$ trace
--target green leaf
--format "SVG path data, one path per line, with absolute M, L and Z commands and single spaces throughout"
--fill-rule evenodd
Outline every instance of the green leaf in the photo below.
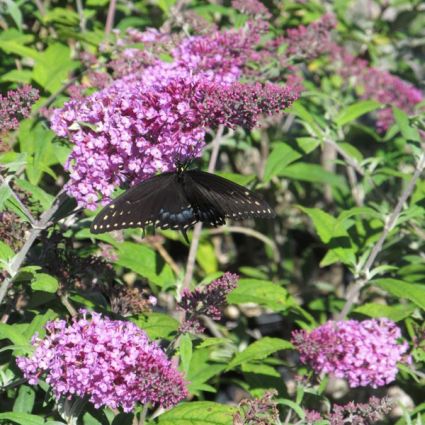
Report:
M 245 363 L 241 365 L 241 371 L 244 373 L 248 373 L 262 375 L 270 376 L 279 378 L 282 376 L 281 375 L 278 370 L 274 367 L 265 364 L 251 363 Z
M 323 131 L 317 121 L 315 117 L 302 105 L 300 101 L 296 101 L 287 112 L 292 113 L 300 118 L 301 118 L 301 123 L 306 127 L 309 132 L 319 138 L 322 138 L 324 132 Z
M 43 418 L 39 416 L 25 413 L 15 412 L 8 412 L 6 413 L 0 413 L 0 420 L 8 420 L 21 425 L 44 425 L 45 422 Z
M 365 101 L 360 101 L 351 105 L 335 117 L 334 121 L 338 126 L 342 126 L 352 121 L 365 114 L 378 109 L 381 105 L 380 103 L 372 100 L 363 100 Z
M 54 311 L 49 309 L 43 314 L 39 314 L 35 315 L 32 321 L 28 325 L 24 332 L 22 333 L 29 341 L 35 333 L 38 333 L 41 338 L 45 335 L 46 332 L 44 328 L 45 324 L 49 321 L 54 319 L 58 316 Z
M 353 264 L 355 260 L 354 253 L 355 249 L 352 244 L 350 237 L 344 226 L 345 219 L 340 221 L 329 214 L 317 208 L 308 208 L 300 207 L 312 220 L 315 228 L 321 240 L 331 248 L 331 250 L 322 261 L 321 265 L 324 266 L 333 263 L 335 259 L 339 259 L 342 262 L 349 265 Z
M 0 40 L 0 48 L 7 53 L 16 55 L 21 56 L 25 58 L 30 58 L 36 60 L 39 58 L 40 54 L 37 50 L 27 47 L 23 45 L 18 41 L 12 40 Z
M 186 375 L 189 369 L 192 356 L 193 352 L 192 340 L 189 334 L 186 334 L 181 336 L 179 349 L 181 361 L 183 367 L 183 371 L 184 371 Z
M 285 143 L 276 143 L 274 147 L 267 160 L 265 168 L 264 176 L 263 180 L 266 182 L 270 181 L 273 176 L 279 175 L 279 172 L 283 170 L 291 163 L 302 157 L 302 154 L 298 152 L 291 147 Z
M 117 264 L 130 269 L 134 271 L 156 285 L 165 288 L 170 287 L 175 285 L 175 277 L 169 265 L 163 262 L 163 261 L 154 250 L 144 245 L 130 242 L 125 242 L 117 246 L 119 259 L 115 262 Z
M 383 279 L 378 279 L 370 282 L 377 285 L 391 294 L 398 298 L 404 298 L 408 299 L 414 303 L 419 307 L 425 311 L 425 285 L 421 284 L 414 284 L 410 283 L 400 280 L 388 278 Z
M 199 244 L 199 248 L 197 252 L 196 259 L 198 263 L 202 268 L 204 272 L 208 275 L 208 274 L 215 273 L 218 269 L 218 262 L 215 253 L 214 246 L 208 241 L 204 241 Z
M 29 386 L 25 385 L 21 385 L 19 389 L 18 394 L 13 406 L 13 412 L 31 413 L 34 405 L 35 397 L 35 392 L 33 388 Z
M 131 318 L 130 320 L 136 324 L 148 334 L 149 338 L 154 339 L 171 339 L 172 334 L 176 332 L 179 326 L 179 322 L 171 316 L 161 313 L 155 312 L 151 312 L 153 313 L 148 313 Z
M 230 363 L 226 370 L 232 369 L 246 362 L 250 362 L 256 360 L 260 360 L 265 358 L 269 356 L 273 353 L 279 351 L 293 348 L 292 344 L 288 341 L 278 338 L 265 337 L 248 346 L 245 350 L 237 354 L 234 358 Z
M 392 109 L 395 120 L 399 128 L 402 135 L 406 140 L 410 140 L 420 142 L 420 137 L 417 129 L 412 127 L 409 122 L 409 118 L 407 114 L 403 111 L 398 108 L 394 107 Z
M 20 9 L 19 8 L 18 2 L 17 2 L 13 0 L 5 0 L 6 9 L 7 13 L 9 13 L 19 30 L 22 31 L 22 14 Z
M 204 340 L 197 346 L 198 349 L 203 348 L 204 348 L 216 345 L 220 345 L 225 344 L 230 342 L 230 340 L 225 338 L 216 337 L 212 337 Z
M 217 172 L 216 174 L 222 177 L 232 181 L 240 185 L 245 186 L 246 186 L 254 180 L 255 180 L 256 176 L 255 174 L 243 175 L 234 173 L 224 172 Z
M 11 325 L 4 323 L 0 323 L 0 339 L 7 339 L 11 341 L 15 345 L 24 347 L 28 347 L 30 349 L 29 339 L 28 339 L 21 334 L 23 333 L 19 331 L 16 325 Z
M 236 407 L 217 403 L 205 401 L 197 401 L 193 402 L 183 403 L 168 411 L 159 417 L 156 423 L 159 425 L 233 425 L 233 416 L 237 411 Z M 148 424 L 153 425 L 153 421 Z
M 170 10 L 172 6 L 176 3 L 176 0 L 155 0 L 154 2 L 158 7 L 162 9 L 162 10 L 167 16 L 170 12 Z
M 317 138 L 307 137 L 300 137 L 296 139 L 296 144 L 298 148 L 299 149 L 305 153 L 303 154 L 307 154 L 313 151 L 319 146 L 321 142 Z
M 32 72 L 28 70 L 12 70 L 8 72 L 7 72 L 0 76 L 0 81 L 3 82 L 14 82 L 23 84 L 27 84 L 31 82 L 32 76 Z
M 212 354 L 211 347 L 205 348 L 201 348 L 197 347 L 192 356 L 189 369 L 186 378 L 190 384 L 189 390 L 193 393 L 210 379 L 220 375 L 227 365 L 228 364 L 221 361 L 216 362 L 212 360 Z M 219 348 L 221 355 L 223 351 L 224 346 Z M 231 354 L 229 354 L 230 359 Z
M 42 291 L 50 293 L 54 293 L 58 290 L 59 284 L 57 279 L 47 274 L 43 273 L 38 273 L 35 275 L 35 279 L 31 282 L 31 288 L 35 291 Z
M 325 243 L 329 243 L 332 238 L 341 231 L 344 233 L 344 229 L 337 229 L 337 221 L 334 217 L 327 213 L 317 208 L 307 208 L 301 207 L 302 211 L 309 215 L 313 222 L 313 224 L 321 240 Z
M 229 304 L 255 303 L 269 308 L 275 311 L 285 311 L 292 303 L 291 299 L 288 295 L 286 290 L 277 284 L 267 281 L 255 279 L 240 279 L 236 288 L 228 295 L 227 300 Z
M 291 400 L 287 399 L 278 399 L 278 403 L 289 407 L 296 412 L 299 417 L 299 418 L 303 420 L 305 417 L 305 413 L 304 411 L 298 404 Z M 316 422 L 313 423 L 316 424 Z
M 54 197 L 46 192 L 38 186 L 32 184 L 25 180 L 21 179 L 16 179 L 15 181 L 19 187 L 20 187 L 30 194 L 30 198 L 35 201 L 39 202 L 43 209 L 44 210 L 49 209 L 53 201 Z
M 396 305 L 392 306 L 380 304 L 372 303 L 367 303 L 359 307 L 354 310 L 355 313 L 359 313 L 373 318 L 386 317 L 396 322 L 400 321 L 410 316 L 412 312 L 416 309 L 415 305 L 411 304 L 403 305 Z
M 7 200 L 12 196 L 12 192 L 9 186 L 5 184 L 2 184 L 0 187 L 0 211 L 4 209 L 4 206 Z
M 0 242 L 0 260 L 2 260 L 8 262 L 15 254 L 13 250 L 5 243 L 1 241 Z
M 40 53 L 33 70 L 33 77 L 35 81 L 47 91 L 51 93 L 58 91 L 62 86 L 64 82 L 68 79 L 69 72 L 77 67 L 79 64 L 71 59 L 71 49 L 67 46 L 59 43 L 55 43 L 50 45 L 45 51 Z
M 321 166 L 313 163 L 297 162 L 297 163 L 288 165 L 285 169 L 280 169 L 277 174 L 277 175 L 291 179 L 309 182 L 317 184 L 328 184 L 335 187 L 341 188 L 345 188 L 345 179 L 341 176 L 327 171 Z
M 21 151 L 27 153 L 27 163 L 26 172 L 30 183 L 37 186 L 44 172 L 48 173 L 54 178 L 56 178 L 50 167 L 56 164 L 57 162 L 52 141 L 54 137 L 54 133 L 45 126 L 41 122 L 37 122 L 32 119 L 22 120 L 19 128 L 18 137 Z

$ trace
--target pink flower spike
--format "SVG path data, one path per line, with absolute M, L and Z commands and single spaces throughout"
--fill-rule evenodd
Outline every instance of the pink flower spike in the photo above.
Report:
M 46 381 L 52 388 L 57 399 L 74 395 L 87 398 L 95 407 L 108 406 L 112 408 L 122 407 L 125 412 L 131 412 L 137 403 L 150 403 L 167 408 L 176 404 L 188 395 L 185 383 L 181 374 L 176 369 L 159 346 L 155 342 L 150 342 L 146 334 L 133 323 L 117 320 L 113 320 L 96 313 L 91 313 L 91 319 L 87 318 L 88 312 L 81 310 L 79 318 L 74 318 L 72 324 L 67 324 L 63 319 L 46 323 L 47 336 L 43 339 L 36 338 L 32 341 L 35 351 L 31 357 L 17 357 L 17 364 L 31 384 L 35 385 L 41 376 L 45 376 Z
M 294 331 L 292 335 L 292 342 L 299 352 L 301 361 L 310 364 L 316 373 L 329 373 L 335 376 L 347 379 L 350 387 L 366 386 L 370 385 L 375 388 L 385 385 L 395 380 L 397 372 L 397 362 L 404 361 L 403 355 L 408 349 L 408 342 L 398 343 L 402 333 L 395 323 L 388 319 L 373 319 L 360 322 L 353 320 L 336 322 L 330 321 L 309 332 L 305 331 Z

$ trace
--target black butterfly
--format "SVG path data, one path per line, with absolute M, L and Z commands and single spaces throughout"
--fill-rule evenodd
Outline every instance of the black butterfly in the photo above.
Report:
M 155 228 L 180 230 L 188 243 L 186 230 L 198 222 L 203 222 L 215 227 L 225 223 L 225 218 L 240 220 L 250 217 L 273 218 L 275 214 L 268 204 L 258 196 L 249 190 L 222 177 L 196 169 L 188 170 L 179 166 L 177 171 L 160 174 L 138 184 L 128 190 L 105 207 L 95 218 L 91 225 L 90 231 L 95 234 L 126 228 L 144 228 L 150 225 Z

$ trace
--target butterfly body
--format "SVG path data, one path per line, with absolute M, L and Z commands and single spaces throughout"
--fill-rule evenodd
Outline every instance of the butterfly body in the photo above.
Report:
M 219 176 L 195 169 L 189 170 L 180 167 L 176 172 L 164 173 L 153 177 L 134 186 L 110 203 L 95 217 L 90 230 L 94 234 L 127 228 L 144 228 L 151 225 L 155 228 L 180 230 L 187 240 L 186 230 L 199 221 L 215 227 L 224 224 L 226 218 L 241 220 L 249 217 L 272 218 L 275 214 L 266 202 L 256 194 L 241 186 Z

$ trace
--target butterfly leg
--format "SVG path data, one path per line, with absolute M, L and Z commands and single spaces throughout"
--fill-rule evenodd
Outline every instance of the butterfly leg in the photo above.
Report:
M 185 240 L 189 245 L 190 243 L 190 242 L 188 238 L 187 231 L 186 229 L 182 227 L 181 229 L 180 227 L 180 230 Z

